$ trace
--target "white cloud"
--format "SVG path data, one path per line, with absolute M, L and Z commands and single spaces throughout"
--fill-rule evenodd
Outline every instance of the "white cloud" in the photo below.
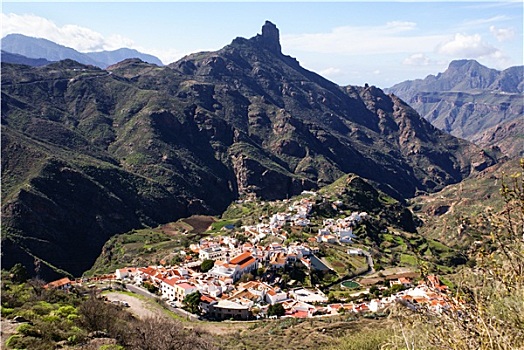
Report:
M 8 34 L 15 33 L 23 34 L 29 36 L 47 39 L 59 44 L 70 47 L 82 52 L 108 50 L 113 50 L 124 47 L 133 47 L 134 43 L 131 39 L 115 34 L 105 38 L 102 34 L 88 28 L 72 24 L 67 24 L 63 26 L 58 26 L 53 22 L 45 18 L 30 14 L 26 14 L 20 15 L 11 13 L 7 14 L 1 14 L 2 28 L 2 37 Z
M 417 26 L 415 22 L 401 21 L 390 21 L 392 22 L 387 22 L 385 28 L 387 28 L 391 31 L 392 30 L 396 32 L 400 32 L 414 30 Z
M 422 53 L 417 53 L 411 55 L 403 60 L 403 64 L 405 65 L 418 66 L 427 66 L 433 63 L 432 60 Z
M 310 52 L 326 54 L 337 54 L 358 55 L 381 54 L 404 53 L 409 52 L 415 49 L 420 51 L 431 52 L 438 43 L 446 39 L 445 35 L 418 35 L 417 26 L 415 22 L 407 22 L 393 21 L 380 26 L 346 26 L 334 28 L 329 32 L 307 34 L 285 35 L 281 36 L 282 46 L 288 51 L 295 50 L 305 52 Z
M 515 36 L 515 32 L 513 28 L 497 28 L 493 25 L 489 27 L 490 32 L 492 33 L 499 42 L 510 40 Z
M 139 47 L 133 47 L 137 50 L 141 52 L 153 55 L 157 57 L 165 64 L 169 64 L 174 62 L 180 59 L 190 53 L 185 53 L 175 49 L 150 49 Z
M 475 58 L 500 55 L 500 50 L 483 41 L 481 35 L 477 34 L 469 35 L 457 33 L 453 38 L 444 43 L 437 46 L 437 51 L 438 53 L 450 56 L 466 58 Z
M 497 15 L 499 16 L 495 16 L 488 18 L 483 18 L 474 20 L 466 21 L 463 25 L 468 27 L 475 26 L 484 25 L 490 23 L 504 21 L 508 20 L 508 17 L 504 15 Z
M 318 74 L 328 77 L 334 77 L 339 76 L 342 71 L 341 70 L 341 69 L 333 67 L 328 67 L 330 68 L 326 68 L 319 71 Z

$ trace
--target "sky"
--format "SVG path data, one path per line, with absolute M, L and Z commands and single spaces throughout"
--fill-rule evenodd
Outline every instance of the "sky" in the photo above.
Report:
M 421 78 L 444 71 L 451 60 L 459 59 L 475 59 L 489 68 L 501 69 L 523 64 L 523 1 L 511 1 L 413 2 L 342 1 L 332 2 L 221 2 L 217 1 L 199 2 L 179 2 L 175 1 L 143 2 L 14 2 L 2 0 L 1 36 L 16 33 L 48 39 L 82 52 L 108 50 L 127 47 L 157 56 L 166 64 L 173 62 L 188 54 L 201 51 L 215 51 L 229 44 L 236 37 L 250 38 L 260 32 L 265 21 L 270 19 L 279 29 L 283 54 L 295 57 L 303 66 L 341 85 L 376 85 L 384 89 L 404 80 Z

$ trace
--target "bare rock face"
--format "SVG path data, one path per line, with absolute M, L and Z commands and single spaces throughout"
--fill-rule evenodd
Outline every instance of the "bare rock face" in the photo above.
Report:
M 272 51 L 276 53 L 281 53 L 281 48 L 279 36 L 279 32 L 278 28 L 274 24 L 269 21 L 266 21 L 262 28 L 262 35 L 257 37 L 260 42 L 266 47 Z

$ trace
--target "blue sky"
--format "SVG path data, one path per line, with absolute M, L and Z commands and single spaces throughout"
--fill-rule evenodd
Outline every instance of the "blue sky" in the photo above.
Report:
M 523 5 L 522 1 L 508 2 L 329 2 L 171 2 L 167 1 L 150 3 L 130 2 L 92 2 L 88 3 L 70 2 L 2 2 L 2 37 L 10 33 L 16 33 L 45 38 L 82 51 L 94 51 L 129 47 L 158 56 L 165 63 L 170 63 L 190 53 L 201 51 L 217 50 L 228 44 L 237 36 L 249 38 L 259 33 L 265 20 L 273 21 L 280 30 L 283 52 L 298 59 L 304 67 L 319 73 L 341 85 L 369 83 L 381 87 L 388 87 L 403 80 L 420 78 L 443 71 L 452 59 L 472 58 L 491 68 L 503 69 L 510 66 L 523 64 Z

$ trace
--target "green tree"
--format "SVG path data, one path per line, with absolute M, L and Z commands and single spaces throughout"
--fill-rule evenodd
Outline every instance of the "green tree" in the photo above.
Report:
M 285 310 L 282 304 L 278 303 L 276 304 L 270 305 L 267 312 L 268 316 L 275 316 L 280 317 L 284 315 L 285 315 Z
M 203 261 L 200 266 L 201 271 L 205 273 L 212 269 L 214 265 L 214 260 L 208 259 L 207 259 Z
M 374 285 L 370 287 L 369 292 L 371 294 L 376 297 L 378 297 L 380 295 L 380 291 L 378 287 L 375 285 Z
M 146 288 L 150 293 L 155 294 L 159 291 L 159 288 L 153 284 L 149 282 L 144 282 L 143 284 L 144 288 Z
M 246 273 L 242 275 L 239 281 L 241 282 L 245 282 L 254 280 L 255 278 L 253 274 L 251 273 Z
M 197 313 L 199 311 L 199 307 L 201 295 L 200 292 L 197 291 L 186 296 L 183 301 L 187 308 L 189 312 L 193 313 Z
M 17 284 L 26 282 L 29 277 L 29 276 L 25 267 L 21 263 L 17 263 L 9 270 L 11 280 L 15 283 L 17 283 Z

